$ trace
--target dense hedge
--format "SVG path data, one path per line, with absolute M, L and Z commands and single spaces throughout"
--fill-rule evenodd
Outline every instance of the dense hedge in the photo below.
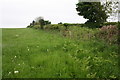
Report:
M 117 22 L 107 22 L 102 25 L 117 25 L 119 23 Z
M 71 26 L 83 27 L 96 28 L 101 28 L 103 26 L 113 25 L 117 25 L 119 23 L 117 22 L 107 22 L 105 23 L 104 23 L 98 26 L 98 24 L 97 23 L 83 24 L 72 24 L 68 23 L 60 24 L 50 24 L 44 25 L 44 29 L 53 29 L 51 30 L 56 29 L 54 30 L 64 28 L 65 29 L 69 28 Z M 37 29 L 41 26 L 39 24 L 35 24 L 34 26 L 27 26 L 27 28 L 35 28 Z

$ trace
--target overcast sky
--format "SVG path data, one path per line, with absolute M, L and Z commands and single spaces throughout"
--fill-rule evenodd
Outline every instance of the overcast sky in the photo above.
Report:
M 45 20 L 49 20 L 54 24 L 56 24 L 60 22 L 67 23 L 84 23 L 86 21 L 82 16 L 78 16 L 77 13 L 76 8 L 75 10 L 76 6 L 77 2 L 78 4 L 78 0 L 0 0 L 0 27 L 6 28 L 25 27 L 37 17 L 41 16 L 44 17 Z

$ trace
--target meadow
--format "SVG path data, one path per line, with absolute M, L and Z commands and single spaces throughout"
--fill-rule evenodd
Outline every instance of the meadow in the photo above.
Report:
M 0 39 L 1 37 L 0 42 L 0 80 L 2 77 L 2 37 L 1 39 L 2 35 L 2 28 L 0 28 Z
M 120 77 L 119 71 L 118 60 L 119 60 L 118 55 L 118 45 L 116 44 L 110 44 L 99 38 L 94 35 L 100 31 L 97 29 L 92 29 L 81 27 L 77 28 L 79 27 L 74 26 L 69 28 L 72 34 L 69 38 L 69 36 L 63 36 L 63 35 L 62 31 L 52 30 L 44 30 L 29 28 L 24 28 L 18 29 L 14 28 L 10 29 L 9 28 L 5 29 L 2 29 L 2 72 L 2 77 L 5 78 L 116 78 Z

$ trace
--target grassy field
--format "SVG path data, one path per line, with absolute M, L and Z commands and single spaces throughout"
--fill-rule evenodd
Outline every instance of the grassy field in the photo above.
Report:
M 0 80 L 2 77 L 2 28 L 0 28 Z
M 113 78 L 120 77 L 118 63 L 118 57 L 117 52 L 118 48 L 117 45 L 113 44 L 108 44 L 105 42 L 95 38 L 90 39 L 86 38 L 82 40 L 81 36 L 80 39 L 75 38 L 70 39 L 66 37 L 64 37 L 60 34 L 57 32 L 51 32 L 33 29 L 27 28 L 23 28 L 25 29 L 2 29 L 2 41 L 3 39 L 2 46 L 2 51 L 3 49 L 2 56 L 3 60 L 2 69 L 3 70 L 2 75 L 3 78 Z M 81 28 L 82 29 L 71 29 L 72 32 L 72 30 L 76 33 L 80 33 L 76 30 L 80 30 L 82 35 L 82 31 L 86 31 L 86 32 L 90 31 L 94 34 L 97 30 Z

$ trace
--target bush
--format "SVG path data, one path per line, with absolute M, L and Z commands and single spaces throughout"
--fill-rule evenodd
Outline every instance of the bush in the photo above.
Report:
M 107 25 L 105 26 L 110 25 L 117 25 L 117 22 L 107 22 L 102 25 Z
M 117 43 L 118 35 L 118 27 L 114 25 L 110 25 L 108 26 L 103 26 L 103 27 L 98 30 L 101 30 L 97 33 L 97 37 L 101 38 L 101 39 L 105 40 L 110 43 Z
M 40 25 L 36 25 L 32 28 L 39 29 L 40 27 Z
M 86 27 L 93 28 L 101 28 L 102 24 L 103 23 L 100 23 L 96 22 L 98 23 L 92 22 L 87 22 L 83 25 Z
M 62 27 L 64 25 L 61 24 L 54 24 L 50 25 L 46 25 L 45 24 L 44 29 L 49 30 L 59 30 L 61 26 Z

